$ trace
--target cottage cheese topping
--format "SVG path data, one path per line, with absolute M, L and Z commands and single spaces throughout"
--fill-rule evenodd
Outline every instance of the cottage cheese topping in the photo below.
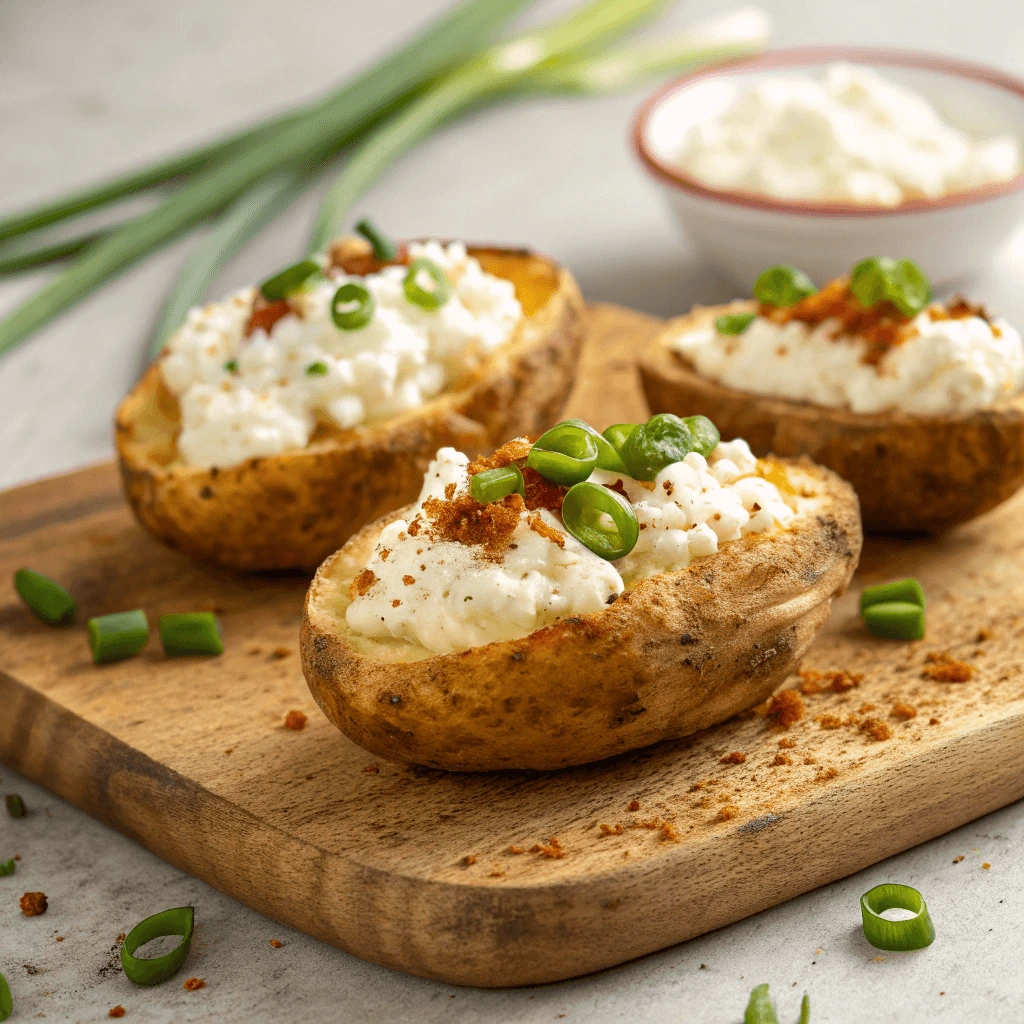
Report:
M 171 340 L 161 366 L 165 386 L 179 399 L 182 424 L 177 446 L 185 463 L 197 466 L 225 466 L 306 446 L 319 420 L 343 429 L 390 417 L 415 408 L 439 394 L 509 339 L 523 314 L 511 282 L 486 273 L 461 243 L 410 245 L 411 258 L 425 256 L 444 268 L 453 282 L 452 296 L 437 312 L 427 312 L 405 300 L 403 285 L 406 267 L 389 267 L 356 280 L 367 288 L 376 300 L 376 314 L 366 327 L 351 332 L 338 329 L 331 320 L 330 303 L 339 285 L 349 279 L 343 274 L 320 280 L 290 298 L 297 313 L 282 317 L 268 332 L 260 327 L 245 337 L 257 290 L 246 288 L 217 303 L 192 310 L 185 325 Z M 306 369 L 319 362 L 327 372 L 311 376 Z
M 1024 387 L 1024 348 L 1019 333 L 1002 318 L 988 322 L 977 315 L 959 319 L 934 319 L 929 307 L 904 327 L 905 340 L 889 348 L 875 366 L 865 362 L 866 342 L 861 338 L 839 335 L 835 319 L 813 325 L 794 320 L 781 325 L 759 316 L 741 335 L 721 335 L 711 326 L 676 336 L 668 344 L 688 359 L 702 376 L 736 389 L 866 413 L 895 410 L 924 415 L 952 414 L 982 408 L 1020 393 Z
M 674 159 L 679 167 L 712 188 L 752 192 L 787 200 L 852 202 L 891 206 L 916 198 L 933 198 L 982 184 L 1010 180 L 1022 171 L 1021 142 L 1009 136 L 977 141 L 947 123 L 925 98 L 863 67 L 839 64 L 828 67 L 822 81 L 796 75 L 769 77 L 744 86 L 735 85 L 719 107 L 710 111 L 708 119 L 691 126 L 682 138 Z
M 721 543 L 790 523 L 795 515 L 772 483 L 755 475 L 758 463 L 743 440 L 720 444 L 707 461 L 696 453 L 660 472 L 652 488 L 631 479 L 597 470 L 591 480 L 624 486 L 641 525 L 640 538 L 632 553 L 614 563 L 602 559 L 565 532 L 559 518 L 550 512 L 522 513 L 510 546 L 500 561 L 486 560 L 478 549 L 459 543 L 409 535 L 408 528 L 428 499 L 465 495 L 469 488 L 466 455 L 443 447 L 429 467 L 418 503 L 409 520 L 398 519 L 385 528 L 367 567 L 375 581 L 349 605 L 345 616 L 352 629 L 371 638 L 411 640 L 436 653 L 462 650 L 496 641 L 521 637 L 563 618 L 599 611 L 630 585 L 654 574 L 685 567 L 691 559 L 715 553 Z M 565 546 L 530 528 L 529 517 L 538 513 Z

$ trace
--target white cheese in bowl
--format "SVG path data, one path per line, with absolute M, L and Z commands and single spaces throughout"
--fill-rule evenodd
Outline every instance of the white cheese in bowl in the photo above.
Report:
M 947 122 L 924 96 L 888 80 L 869 68 L 847 64 L 829 65 L 821 79 L 795 74 L 770 75 L 744 84 L 733 84 L 730 97 L 711 117 L 690 126 L 680 137 L 671 161 L 707 187 L 758 194 L 783 200 L 856 203 L 894 207 L 908 200 L 940 197 L 979 185 L 1010 180 L 1022 172 L 1021 140 L 1006 136 L 976 141 Z

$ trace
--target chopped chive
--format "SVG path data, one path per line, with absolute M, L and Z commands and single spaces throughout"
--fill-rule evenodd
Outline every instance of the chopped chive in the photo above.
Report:
M 443 268 L 433 261 L 423 256 L 412 261 L 404 278 L 403 287 L 406 299 L 412 304 L 428 312 L 433 312 L 441 308 L 449 300 L 452 290 L 451 281 Z M 426 288 L 420 282 L 421 274 L 431 282 Z
M 860 611 L 862 615 L 870 605 L 886 602 L 906 602 L 919 605 L 922 609 L 926 607 L 925 595 L 922 586 L 916 579 L 908 578 L 897 581 L 865 588 L 861 593 L 860 600 Z
M 0 862 L 0 877 L 10 876 L 14 874 L 16 870 L 16 863 L 13 858 L 6 861 Z
M 194 924 L 194 907 L 183 907 L 164 911 L 143 920 L 128 933 L 121 946 L 121 959 L 125 974 L 135 985 L 150 986 L 159 984 L 173 976 L 183 965 L 190 948 Z M 157 938 L 174 935 L 181 936 L 182 940 L 170 953 L 154 958 L 138 958 L 134 955 L 138 949 Z
M 869 632 L 878 637 L 901 640 L 919 640 L 925 637 L 925 615 L 924 608 L 917 604 L 908 602 L 888 601 L 872 604 L 864 609 L 863 616 Z
M 321 272 L 321 267 L 317 262 L 307 259 L 288 267 L 262 283 L 259 290 L 267 301 L 277 301 L 282 300 L 304 287 L 307 282 L 312 276 Z
M 373 296 L 365 286 L 357 282 L 347 282 L 338 288 L 331 301 L 331 315 L 334 323 L 340 330 L 358 330 L 371 323 L 376 311 L 376 302 Z
M 27 808 L 21 796 L 16 794 L 7 794 L 5 800 L 8 813 L 12 818 L 24 818 L 27 814 Z
M 329 374 L 329 368 L 326 362 L 322 361 L 317 361 L 308 365 L 305 370 L 305 374 L 308 376 L 323 376 Z
M 717 332 L 724 335 L 738 335 L 744 332 L 757 317 L 756 313 L 749 312 L 736 314 L 724 314 L 716 318 L 715 325 Z
M 164 651 L 169 656 L 198 655 L 220 655 L 224 649 L 216 619 L 212 612 L 170 614 L 161 616 L 159 620 L 159 630 Z
M 775 1007 L 769 995 L 769 984 L 762 984 L 757 986 L 752 990 L 744 1016 L 744 1024 L 779 1024 Z
M 114 662 L 136 656 L 145 646 L 149 637 L 148 623 L 144 611 L 138 609 L 125 612 L 111 614 L 90 619 L 88 623 L 89 644 L 95 664 Z
M 356 223 L 356 231 L 369 241 L 373 248 L 374 257 L 380 262 L 390 262 L 395 260 L 397 256 L 397 247 L 395 243 L 381 232 L 370 220 L 365 218 Z
M 883 884 L 873 888 L 862 896 L 860 901 L 864 934 L 869 943 L 879 949 L 903 951 L 924 948 L 934 941 L 936 933 L 923 897 L 917 890 L 909 886 L 898 884 Z M 912 912 L 914 917 L 898 920 L 891 920 L 882 916 L 884 912 L 891 909 L 900 909 Z
M 235 360 L 228 360 L 224 365 L 224 370 L 229 373 L 234 374 L 238 372 L 238 362 Z
M 9 986 L 4 976 L 0 973 L 0 1022 L 6 1021 L 13 1010 L 13 1002 Z
M 16 571 L 14 575 L 14 582 L 16 590 L 31 610 L 43 621 L 50 625 L 57 626 L 69 625 L 75 621 L 76 603 L 69 593 L 51 579 L 31 569 L 24 568 Z

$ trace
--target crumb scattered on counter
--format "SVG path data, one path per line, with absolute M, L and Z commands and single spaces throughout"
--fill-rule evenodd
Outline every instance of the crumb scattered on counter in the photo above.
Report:
M 504 877 L 505 873 L 502 869 L 498 868 L 490 872 L 489 877 L 495 878 L 499 878 Z
M 980 643 L 990 640 L 996 635 L 994 633 L 990 628 L 984 627 L 978 630 L 975 638 L 975 642 Z
M 379 774 L 380 770 L 380 766 L 376 764 L 372 764 L 364 767 L 363 772 L 370 774 Z
M 742 764 L 746 762 L 748 756 L 744 753 L 739 751 L 734 751 L 720 758 L 719 763 L 724 764 Z
M 905 702 L 899 701 L 892 706 L 891 713 L 892 716 L 905 721 L 909 720 L 917 716 L 917 708 Z
M 269 940 L 269 945 L 275 949 L 280 948 L 284 945 L 280 940 L 274 939 Z
M 296 731 L 300 731 L 305 728 L 307 721 L 307 717 L 303 712 L 296 710 L 292 710 L 287 713 L 284 722 L 284 726 L 289 729 Z
M 539 854 L 546 858 L 553 859 L 562 859 L 566 854 L 557 837 L 551 837 L 547 845 L 538 843 L 531 847 L 529 852 L 533 854 Z
M 633 799 L 627 806 L 627 811 L 634 812 L 640 810 L 640 803 L 638 799 Z
M 858 713 L 865 714 L 870 712 L 876 710 L 876 705 L 873 703 L 866 703 L 868 702 L 862 704 L 858 710 Z
M 798 673 L 801 680 L 800 691 L 807 696 L 823 692 L 827 690 L 836 693 L 846 692 L 858 686 L 864 678 L 863 673 L 857 674 L 851 673 L 844 670 L 835 670 L 824 672 L 813 670 L 802 670 Z
M 463 864 L 466 866 L 470 866 L 476 863 L 477 859 L 475 855 L 470 854 L 463 857 Z
M 784 749 L 791 749 L 796 747 L 796 739 L 785 737 L 778 741 L 778 747 Z
M 23 915 L 29 917 L 42 915 L 47 911 L 48 907 L 47 899 L 44 893 L 40 892 L 25 892 L 18 902 Z
M 119 1018 L 125 1016 L 126 1012 L 125 1008 L 119 1004 L 108 1010 L 108 1016 L 114 1018 Z
M 988 870 L 991 868 L 991 864 L 988 862 L 984 862 L 980 865 L 982 869 Z
M 822 730 L 832 730 L 839 729 L 842 725 L 842 720 L 839 715 L 831 714 L 823 714 L 818 716 L 816 720 Z
M 974 668 L 965 662 L 955 659 L 947 652 L 932 652 L 927 655 L 928 664 L 923 667 L 922 676 L 934 681 L 958 683 L 970 681 L 974 674 Z
M 931 717 L 928 724 L 933 726 L 941 724 L 941 720 L 936 717 Z
M 965 859 L 963 855 L 958 855 L 953 859 L 952 863 L 955 864 L 961 863 Z
M 823 783 L 831 780 L 837 777 L 839 773 L 835 767 L 830 767 L 826 769 L 824 768 L 819 769 L 814 780 L 817 783 Z
M 870 717 L 863 720 L 859 725 L 859 730 L 875 741 L 882 741 L 890 739 L 892 735 L 891 729 L 889 725 L 879 719 Z
M 278 646 L 271 653 L 271 657 L 276 660 L 280 660 L 291 656 L 293 652 L 292 649 L 286 646 Z
M 782 753 L 778 753 L 775 757 L 772 763 L 773 767 L 793 765 L 792 759 L 789 755 Z
M 617 823 L 613 826 L 605 823 L 599 825 L 602 835 L 622 835 L 624 830 L 622 823 Z
M 508 853 L 514 855 L 518 855 L 523 854 L 527 851 L 524 848 L 516 845 L 511 845 L 508 849 Z
M 205 980 L 195 977 L 189 977 L 183 984 L 183 988 L 187 991 L 192 992 L 206 987 Z
M 739 812 L 739 808 L 734 805 L 726 805 L 721 807 L 717 816 L 719 821 L 728 821 L 738 816 Z
M 789 728 L 794 724 L 802 719 L 804 712 L 803 699 L 798 691 L 791 689 L 786 689 L 771 698 L 768 704 L 767 715 L 775 720 L 776 724 L 785 729 Z

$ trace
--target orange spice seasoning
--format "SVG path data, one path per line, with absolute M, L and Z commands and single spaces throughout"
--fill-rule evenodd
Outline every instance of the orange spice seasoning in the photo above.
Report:
M 927 662 L 922 671 L 922 676 L 934 681 L 958 683 L 969 681 L 974 675 L 974 668 L 965 662 L 955 659 L 947 652 L 932 652 L 927 655 Z
M 746 762 L 748 756 L 744 753 L 739 751 L 735 751 L 720 758 L 719 763 L 722 764 L 742 764 Z
M 787 729 L 802 719 L 804 712 L 803 700 L 799 692 L 791 688 L 780 692 L 771 698 L 768 705 L 767 712 L 768 717 L 773 718 L 778 726 Z

